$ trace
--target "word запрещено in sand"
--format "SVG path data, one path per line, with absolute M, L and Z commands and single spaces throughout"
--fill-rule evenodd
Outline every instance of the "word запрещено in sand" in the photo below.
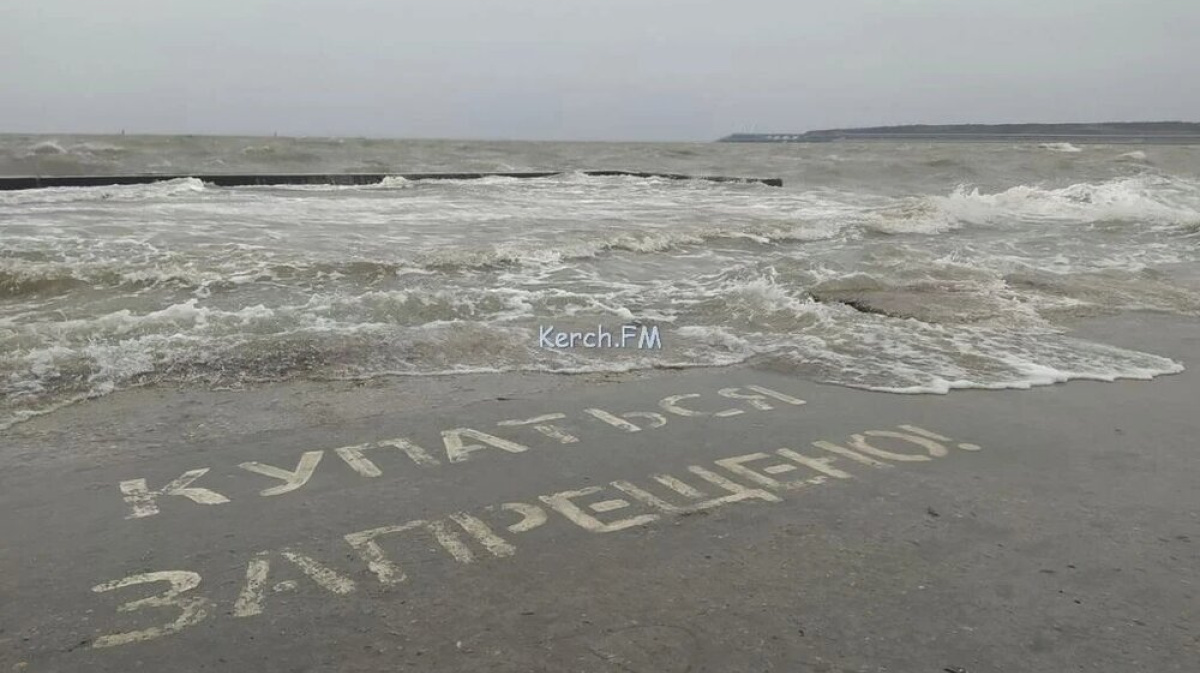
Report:
M 150 571 L 138 564 L 139 573 L 95 585 L 90 590 L 98 597 L 124 593 L 144 596 L 134 600 L 112 599 L 118 612 L 142 615 L 92 640 L 92 647 L 103 648 L 153 640 L 179 632 L 215 617 L 250 618 L 263 614 L 283 594 L 303 591 L 345 601 L 367 582 L 381 589 L 397 589 L 409 582 L 410 559 L 398 558 L 416 536 L 418 549 L 441 549 L 453 563 L 470 564 L 489 558 L 504 559 L 517 555 L 516 536 L 549 524 L 568 525 L 587 533 L 604 534 L 650 525 L 667 517 L 739 503 L 781 503 L 788 494 L 856 478 L 849 470 L 875 470 L 945 458 L 955 448 L 969 453 L 981 450 L 978 445 L 960 442 L 923 428 L 902 424 L 893 429 L 858 432 L 839 442 L 809 441 L 810 450 L 787 447 L 735 455 L 629 480 L 619 479 L 603 484 L 584 484 L 510 501 L 446 512 L 351 532 L 336 531 L 352 562 L 333 562 L 327 550 L 287 545 L 250 553 L 240 585 L 222 592 L 223 585 L 201 590 L 202 575 L 189 567 Z M 596 428 L 628 434 L 662 428 L 670 417 L 722 419 L 807 404 L 804 400 L 758 386 L 718 390 L 726 405 L 739 400 L 743 404 L 713 411 L 696 404 L 697 393 L 667 396 L 657 404 L 663 413 L 638 411 L 619 414 L 593 408 L 584 409 L 580 420 L 590 419 Z M 530 446 L 469 427 L 441 431 L 445 451 L 440 456 L 403 437 L 334 449 L 331 454 L 341 459 L 344 478 L 375 478 L 383 473 L 371 457 L 390 450 L 407 456 L 416 467 L 427 468 L 467 461 L 475 452 L 493 448 L 504 454 L 524 453 Z M 159 489 L 151 489 L 144 478 L 124 480 L 119 484 L 129 520 L 158 516 L 160 501 L 196 505 L 220 505 L 245 496 L 196 484 L 210 469 L 192 469 Z M 301 490 L 321 462 L 324 450 L 304 451 L 295 470 L 247 461 L 238 468 L 279 482 L 255 494 L 269 499 Z M 523 427 L 553 446 L 580 442 L 564 413 L 553 413 L 496 423 L 510 431 Z M 161 583 L 167 588 L 147 596 L 147 585 Z M 280 571 L 294 579 L 270 581 Z

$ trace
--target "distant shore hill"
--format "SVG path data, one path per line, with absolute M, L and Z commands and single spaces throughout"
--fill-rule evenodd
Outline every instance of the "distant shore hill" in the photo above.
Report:
M 818 142 L 872 140 L 910 141 L 915 140 L 938 141 L 1008 141 L 1114 143 L 1200 143 L 1200 123 L 1168 121 L 1164 122 L 1130 122 L 1043 124 L 1000 124 L 914 125 L 815 130 L 802 133 L 739 133 L 721 138 L 718 142 Z

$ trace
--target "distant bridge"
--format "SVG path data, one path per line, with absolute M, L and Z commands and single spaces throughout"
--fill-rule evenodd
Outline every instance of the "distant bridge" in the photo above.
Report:
M 1012 125 L 995 129 L 979 126 L 951 130 L 947 127 L 902 127 L 867 129 L 846 129 L 811 131 L 803 133 L 737 133 L 722 138 L 717 142 L 736 143 L 817 143 L 843 141 L 879 141 L 902 142 L 915 141 L 938 142 L 987 142 L 1032 143 L 1063 142 L 1086 144 L 1200 144 L 1200 125 L 1188 124 L 1182 129 L 1137 129 L 1138 124 L 1114 125 L 1109 128 L 1088 128 L 1084 125 L 1060 125 L 1067 128 L 1045 128 L 1052 125 Z

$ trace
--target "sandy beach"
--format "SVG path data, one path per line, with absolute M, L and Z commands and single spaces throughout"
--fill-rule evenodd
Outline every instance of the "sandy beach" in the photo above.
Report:
M 0 636 L 3 670 L 28 671 L 683 671 L 1189 671 L 1200 652 L 1199 601 L 1200 480 L 1195 419 L 1200 331 L 1194 319 L 1137 314 L 1084 322 L 1079 336 L 1177 359 L 1189 370 L 1150 381 L 1086 382 L 1016 390 L 902 396 L 819 384 L 755 366 L 599 375 L 497 375 L 274 384 L 224 392 L 143 387 L 74 406 L 12 428 L 0 452 L 1 566 L 21 571 L 1 574 Z

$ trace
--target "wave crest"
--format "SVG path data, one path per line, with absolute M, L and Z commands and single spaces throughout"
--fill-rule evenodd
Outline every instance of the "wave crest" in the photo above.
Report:
M 1097 183 L 1079 183 L 1056 189 L 1037 186 L 1021 185 L 996 193 L 984 193 L 980 189 L 961 186 L 949 195 L 912 198 L 878 211 L 876 221 L 868 224 L 868 228 L 886 233 L 940 233 L 968 225 L 993 225 L 1017 222 L 1032 223 L 1088 223 L 1111 222 L 1148 223 L 1178 226 L 1200 222 L 1200 183 L 1183 180 L 1146 176 L 1140 176 Z

